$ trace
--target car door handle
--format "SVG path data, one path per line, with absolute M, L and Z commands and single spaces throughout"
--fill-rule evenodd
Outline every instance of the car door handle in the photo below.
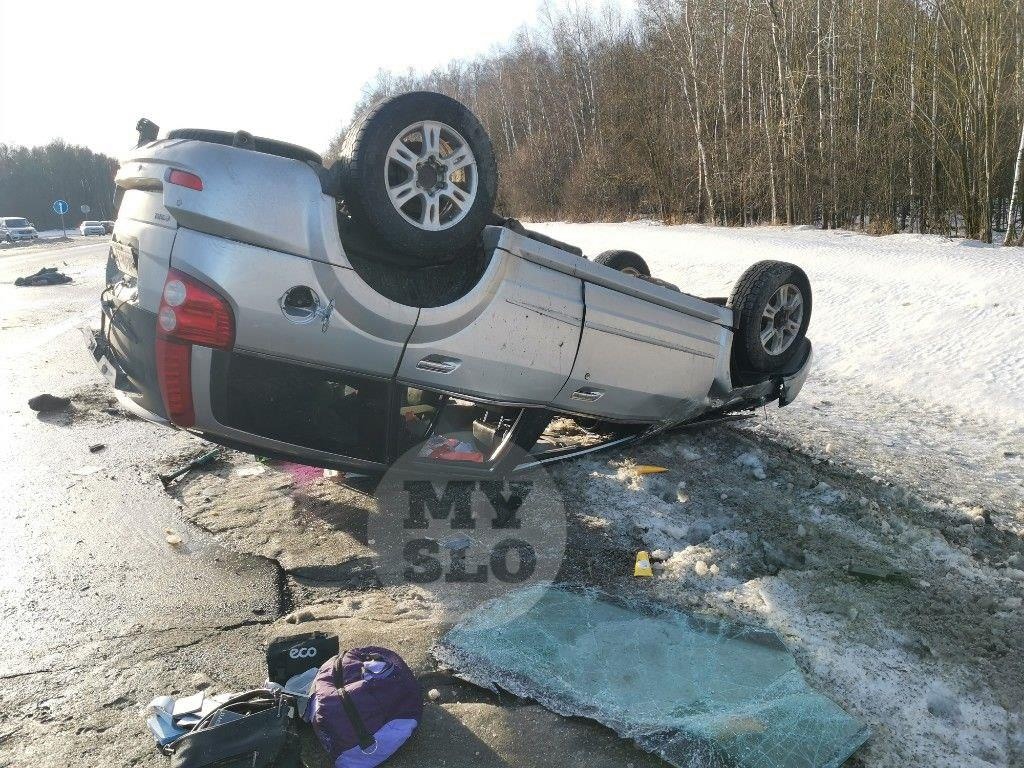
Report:
M 585 402 L 594 402 L 600 399 L 605 394 L 603 390 L 588 388 L 582 388 L 577 390 L 570 395 L 570 399 Z
M 416 366 L 419 370 L 447 375 L 451 374 L 461 366 L 462 362 L 460 359 L 448 357 L 441 355 L 428 355 L 419 361 Z

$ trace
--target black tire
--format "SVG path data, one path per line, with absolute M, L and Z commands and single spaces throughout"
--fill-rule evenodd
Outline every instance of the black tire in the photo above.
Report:
M 651 272 L 649 267 L 642 257 L 634 252 L 623 250 L 611 250 L 600 253 L 593 261 L 616 270 L 639 276 L 650 277 Z
M 353 221 L 395 249 L 426 265 L 452 254 L 477 239 L 492 215 L 497 186 L 497 169 L 491 142 L 484 128 L 470 110 L 456 100 L 439 93 L 417 91 L 402 94 L 379 104 L 368 112 L 349 129 L 340 152 L 340 191 Z M 422 121 L 435 121 L 449 127 L 463 139 L 476 160 L 475 171 L 467 170 L 456 183 L 469 186 L 475 177 L 475 197 L 464 213 L 436 186 L 431 188 L 437 201 L 439 229 L 432 230 L 409 219 L 425 218 L 426 194 L 418 191 L 431 182 L 451 185 L 452 173 L 443 171 L 443 161 L 455 154 L 454 139 L 447 131 L 440 137 L 438 153 L 427 156 L 424 145 L 409 152 L 416 156 L 416 171 L 387 158 L 393 142 L 403 136 L 412 137 L 423 134 L 405 130 Z M 393 204 L 388 192 L 388 177 L 394 186 L 402 181 L 401 174 L 407 174 L 416 191 L 401 205 Z M 420 177 L 427 164 L 429 175 Z
M 733 309 L 735 332 L 733 343 L 733 361 L 740 369 L 765 373 L 781 371 L 801 348 L 811 316 L 812 296 L 809 280 L 803 270 L 796 265 L 779 261 L 760 261 L 748 268 L 737 283 L 726 305 Z M 799 292 L 801 299 L 798 330 L 777 353 L 769 349 L 778 339 L 773 335 L 768 345 L 762 341 L 762 332 L 767 332 L 768 324 L 781 325 L 788 321 L 797 322 L 794 309 L 776 312 L 776 319 L 768 320 L 765 315 L 768 304 L 784 286 L 794 286 Z
M 186 129 L 169 130 L 166 139 L 189 139 L 237 147 L 321 165 L 323 159 L 316 153 L 300 146 L 281 141 L 253 136 L 241 131 L 235 133 L 209 129 Z

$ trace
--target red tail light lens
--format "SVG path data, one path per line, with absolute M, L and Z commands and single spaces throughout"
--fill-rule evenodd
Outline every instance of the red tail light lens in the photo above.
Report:
M 168 419 L 180 427 L 192 427 L 195 422 L 191 385 L 191 353 L 193 344 L 227 350 L 233 346 L 234 334 L 234 321 L 231 307 L 225 299 L 212 289 L 187 274 L 171 269 L 168 273 L 161 298 L 157 321 L 156 358 L 158 379 Z
M 203 191 L 203 183 L 200 177 L 194 174 L 178 169 L 169 169 L 166 178 L 166 182 L 198 191 Z
M 194 426 L 195 420 L 191 388 L 191 355 L 192 345 L 174 341 L 158 335 L 156 341 L 156 358 L 158 379 L 167 417 L 173 423 L 181 427 L 189 427 Z
M 158 333 L 178 340 L 220 349 L 229 349 L 233 346 L 234 330 L 233 312 L 227 301 L 212 289 L 190 276 L 172 269 L 168 273 L 165 283 L 158 316 Z

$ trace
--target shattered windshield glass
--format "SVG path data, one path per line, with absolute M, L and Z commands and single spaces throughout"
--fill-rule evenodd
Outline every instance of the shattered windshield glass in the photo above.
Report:
M 809 768 L 841 765 L 868 737 L 868 729 L 827 698 L 809 689 L 789 652 L 775 633 L 742 624 L 701 618 L 653 605 L 626 607 L 609 598 L 538 586 L 489 602 L 451 630 L 434 650 L 436 657 L 473 683 L 535 700 L 563 716 L 583 716 L 597 720 L 673 765 L 688 768 L 739 766 L 754 768 Z

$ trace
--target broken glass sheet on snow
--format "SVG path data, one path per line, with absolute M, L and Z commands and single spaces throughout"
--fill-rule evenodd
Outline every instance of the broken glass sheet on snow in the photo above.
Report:
M 610 599 L 539 585 L 490 601 L 453 628 L 434 650 L 435 656 L 475 684 L 532 699 L 563 716 L 582 716 L 596 720 L 679 768 L 817 768 L 841 765 L 868 737 L 868 729 L 826 697 L 809 689 L 788 650 L 775 633 L 750 626 L 692 616 L 662 606 L 626 607 Z

